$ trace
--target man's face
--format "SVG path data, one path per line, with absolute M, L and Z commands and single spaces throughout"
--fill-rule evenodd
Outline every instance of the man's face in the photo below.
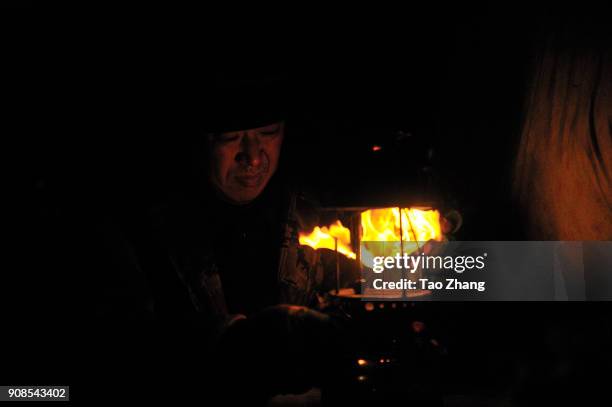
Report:
M 226 132 L 211 138 L 211 166 L 209 170 L 209 178 L 213 185 L 224 194 L 229 201 L 239 204 L 248 203 L 260 195 L 276 170 L 284 134 L 284 123 L 280 122 L 262 127 L 238 131 Z

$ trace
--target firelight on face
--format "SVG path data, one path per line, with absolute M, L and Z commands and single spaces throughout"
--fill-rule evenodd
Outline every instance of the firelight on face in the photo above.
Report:
M 260 195 L 277 169 L 284 133 L 284 123 L 280 122 L 266 126 L 250 129 L 222 133 L 216 136 L 211 136 L 211 165 L 209 171 L 210 182 L 232 203 L 241 204 L 249 203 Z

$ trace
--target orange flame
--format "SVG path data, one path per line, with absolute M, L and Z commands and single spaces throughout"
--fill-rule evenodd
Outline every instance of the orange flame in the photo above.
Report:
M 412 208 L 394 208 L 369 209 L 361 213 L 362 236 L 361 263 L 371 268 L 373 257 L 378 256 L 395 256 L 400 248 L 396 245 L 386 245 L 368 244 L 368 242 L 404 242 L 402 245 L 403 253 L 410 254 L 419 248 L 419 242 L 426 242 L 430 240 L 442 241 L 443 237 L 441 230 L 440 215 L 437 210 L 424 210 Z
M 410 253 L 418 249 L 418 242 L 426 242 L 430 240 L 442 241 L 444 237 L 441 230 L 440 213 L 436 210 L 424 210 L 413 208 L 394 208 L 369 209 L 361 213 L 361 221 L 362 231 L 361 242 L 407 242 L 403 244 L 404 253 Z M 356 254 L 352 251 L 350 231 L 339 220 L 327 227 L 315 227 L 311 233 L 299 233 L 299 243 L 316 249 L 325 248 L 335 251 L 336 239 L 338 252 L 351 259 L 356 259 Z M 361 259 L 362 263 L 367 265 L 374 254 L 369 252 L 373 249 L 365 243 Z M 396 246 L 385 247 L 394 253 L 376 253 L 376 255 L 395 255 Z
M 351 241 L 350 236 L 350 230 L 342 225 L 342 224 L 339 220 L 327 227 L 322 227 L 316 226 L 310 234 L 300 233 L 299 238 L 300 245 L 306 245 L 315 249 L 324 248 L 335 250 L 337 238 L 337 251 L 351 259 L 356 259 L 356 254 L 351 250 L 350 245 Z
M 423 210 L 411 208 L 401 208 L 401 216 L 399 208 L 366 209 L 361 215 L 362 233 L 361 241 L 400 241 L 400 232 L 402 241 L 412 241 L 425 242 L 431 240 L 442 240 L 442 234 L 440 224 L 440 213 L 436 210 Z

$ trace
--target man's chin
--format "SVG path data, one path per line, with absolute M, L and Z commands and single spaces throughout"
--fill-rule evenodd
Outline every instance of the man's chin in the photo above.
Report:
M 242 186 L 234 188 L 230 193 L 226 193 L 227 198 L 234 203 L 239 204 L 247 204 L 254 200 L 262 193 L 263 187 L 260 183 L 258 185 L 250 187 Z
M 247 204 L 256 199 L 262 193 L 269 181 L 269 177 L 264 174 L 257 177 L 233 177 L 228 180 L 231 181 L 223 185 L 213 182 L 217 190 L 225 200 L 237 205 Z

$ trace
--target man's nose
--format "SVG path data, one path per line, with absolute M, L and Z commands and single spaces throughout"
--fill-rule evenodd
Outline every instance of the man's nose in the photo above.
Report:
M 242 140 L 241 152 L 237 158 L 238 161 L 253 167 L 257 167 L 261 165 L 262 157 L 261 144 L 257 135 L 248 134 L 248 132 Z

